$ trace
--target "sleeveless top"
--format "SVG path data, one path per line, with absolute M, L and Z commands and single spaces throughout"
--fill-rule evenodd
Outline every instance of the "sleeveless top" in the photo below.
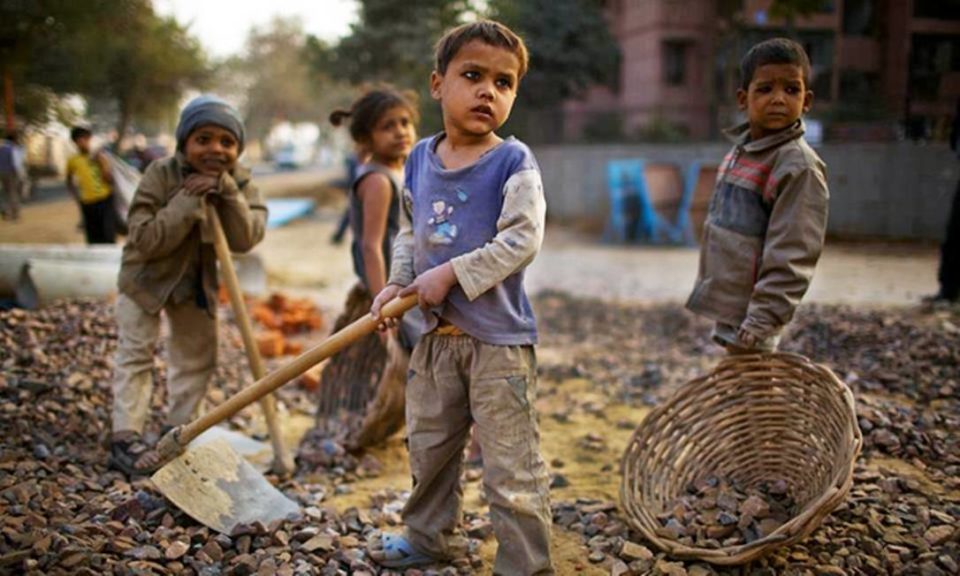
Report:
M 352 184 L 349 198 L 350 206 L 350 226 L 353 239 L 351 249 L 355 272 L 365 287 L 369 288 L 369 283 L 366 275 L 362 249 L 363 227 L 363 203 L 357 192 L 359 186 L 363 179 L 370 174 L 377 173 L 385 175 L 391 183 L 391 194 L 387 217 L 387 224 L 382 247 L 385 266 L 385 277 L 389 274 L 391 259 L 392 246 L 395 238 L 399 231 L 399 206 L 403 176 L 402 171 L 394 171 L 378 163 L 368 162 L 358 167 L 357 175 Z

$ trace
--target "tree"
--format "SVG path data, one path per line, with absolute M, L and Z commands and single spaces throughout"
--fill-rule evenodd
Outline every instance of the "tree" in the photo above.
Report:
M 249 32 L 244 55 L 226 62 L 221 68 L 221 76 L 228 75 L 233 76 L 234 90 L 242 95 L 242 108 L 250 137 L 256 139 L 265 137 L 276 121 L 302 122 L 306 121 L 322 123 L 335 106 L 344 105 L 346 87 L 331 78 L 320 59 L 329 55 L 329 47 L 317 39 L 306 37 L 300 22 L 294 18 L 276 18 L 263 27 L 255 27 Z
M 185 87 L 199 85 L 206 74 L 206 64 L 198 43 L 173 19 L 159 17 L 148 0 L 34 0 L 0 5 L 12 18 L 2 18 L 0 37 L 7 77 L 23 88 L 23 95 L 33 97 L 17 99 L 18 110 L 28 122 L 46 120 L 45 115 L 57 95 L 76 93 L 93 99 L 108 98 L 116 102 L 118 113 L 118 131 L 122 134 L 135 116 L 150 117 L 163 114 L 176 105 Z
M 522 82 L 522 89 L 518 97 L 520 101 L 540 107 L 557 105 L 567 99 L 579 96 L 589 87 L 598 84 L 613 84 L 618 77 L 620 52 L 602 12 L 601 3 L 595 0 L 527 0 L 520 2 L 509 0 L 490 0 L 490 15 L 506 24 L 523 37 L 530 54 L 530 70 Z
M 87 59 L 76 62 L 64 57 L 65 46 L 77 42 L 78 38 L 95 29 L 97 21 L 108 14 L 111 8 L 109 0 L 25 0 L 19 2 L 0 0 L 0 72 L 3 76 L 4 94 L 4 109 L 7 128 L 13 128 L 15 114 L 29 124 L 48 120 L 47 115 L 59 92 L 76 90 L 83 81 Z
M 770 9 L 770 15 L 775 18 L 783 18 L 785 22 L 785 26 L 788 37 L 795 39 L 798 37 L 796 27 L 796 20 L 809 16 L 823 9 L 826 5 L 826 0 L 773 0 Z
M 335 75 L 354 84 L 388 82 L 403 88 L 412 88 L 420 94 L 422 100 L 429 99 L 429 77 L 433 68 L 434 44 L 446 30 L 460 23 L 470 8 L 470 0 L 408 0 L 400 3 L 395 0 L 360 0 L 359 21 L 352 26 L 351 33 L 340 41 L 329 57 L 328 64 Z M 439 127 L 439 114 L 434 107 L 425 107 L 421 131 L 431 132 Z
M 316 119 L 312 103 L 312 94 L 308 81 L 308 72 L 303 52 L 305 38 L 302 26 L 296 18 L 285 18 L 277 17 L 264 27 L 255 27 L 249 33 L 242 68 L 247 75 L 249 84 L 246 94 L 246 123 L 252 135 L 259 138 L 266 135 L 275 120 L 286 120 L 293 122 Z
M 116 103 L 118 132 L 123 135 L 135 117 L 152 118 L 165 115 L 175 108 L 185 88 L 201 86 L 209 71 L 198 42 L 175 19 L 158 17 L 149 0 L 24 0 L 19 2 L 0 2 L 0 50 L 3 56 L 5 78 L 9 84 L 21 86 L 21 97 L 16 99 L 17 111 L 28 122 L 44 121 L 51 106 L 59 95 L 74 93 L 93 99 L 108 99 Z
M 360 0 L 359 22 L 353 25 L 350 34 L 341 40 L 336 49 L 335 64 L 338 74 L 354 83 L 382 81 L 415 85 L 426 84 L 433 66 L 433 43 L 449 28 L 458 24 L 468 5 L 467 0 L 410 0 L 402 3 L 395 0 Z
M 122 138 L 135 117 L 155 119 L 175 112 L 182 95 L 188 88 L 198 88 L 204 86 L 210 78 L 210 69 L 198 41 L 187 33 L 186 29 L 173 18 L 163 18 L 155 14 L 149 0 L 124 0 L 125 9 L 115 12 L 101 24 L 105 32 L 99 41 L 85 48 L 98 56 L 103 70 L 98 80 L 88 87 L 88 93 L 109 98 L 116 102 L 118 110 L 117 134 Z
M 527 117 L 529 122 L 515 126 L 525 137 L 537 139 L 531 124 L 551 124 L 556 128 L 557 122 L 544 122 L 543 113 L 554 113 L 564 100 L 581 96 L 588 87 L 599 84 L 613 85 L 618 78 L 620 54 L 618 45 L 603 14 L 601 1 L 593 0 L 489 0 L 489 15 L 503 22 L 523 37 L 530 54 L 530 70 L 521 83 L 517 104 L 517 117 Z

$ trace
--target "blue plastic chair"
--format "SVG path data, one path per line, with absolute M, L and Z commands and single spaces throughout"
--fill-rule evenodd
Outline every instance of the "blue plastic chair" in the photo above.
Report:
M 611 160 L 607 165 L 607 174 L 610 210 L 604 235 L 606 241 L 626 242 L 632 231 L 634 241 L 653 240 L 658 226 L 656 216 L 650 203 L 644 176 L 645 161 L 641 159 Z M 628 214 L 631 201 L 636 204 L 636 222 L 628 222 L 627 218 L 634 215 Z M 633 229 L 628 229 L 632 223 Z
M 659 244 L 667 243 L 693 245 L 697 243 L 690 215 L 701 170 L 709 162 L 695 161 L 690 164 L 683 175 L 683 188 L 675 223 L 655 211 L 645 176 L 647 163 L 645 159 L 610 160 L 607 165 L 607 171 L 610 211 L 603 237 L 606 241 L 627 242 L 632 231 L 634 240 Z M 635 202 L 637 217 L 632 230 L 628 218 L 630 201 Z
M 717 167 L 716 162 L 708 161 L 693 161 L 688 167 L 685 177 L 684 187 L 684 191 L 678 215 L 678 220 L 676 226 L 685 244 L 690 245 L 695 245 L 699 242 L 696 236 L 691 218 L 691 212 L 694 208 L 694 203 L 696 199 L 697 187 L 700 178 L 701 172 L 704 168 Z
M 689 245 L 694 245 L 696 242 L 690 217 L 690 213 L 702 163 L 699 161 L 693 161 L 688 167 L 684 179 L 684 190 L 681 199 L 678 211 L 678 216 L 675 228 L 675 232 L 680 242 Z

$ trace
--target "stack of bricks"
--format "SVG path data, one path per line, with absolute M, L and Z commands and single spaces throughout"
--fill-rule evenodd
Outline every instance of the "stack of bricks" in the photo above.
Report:
M 310 332 L 322 328 L 324 324 L 323 316 L 314 304 L 307 299 L 297 299 L 274 293 L 266 299 L 248 299 L 247 304 L 251 317 L 260 328 L 256 335 L 257 344 L 262 358 L 272 358 L 285 355 L 295 355 L 301 353 L 303 349 L 302 343 L 289 340 L 289 336 Z

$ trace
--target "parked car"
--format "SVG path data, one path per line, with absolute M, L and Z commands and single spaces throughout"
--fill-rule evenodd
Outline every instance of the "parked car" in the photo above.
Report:
M 278 169 L 294 169 L 302 167 L 311 162 L 313 154 L 312 147 L 305 145 L 300 145 L 293 143 L 286 143 L 279 147 L 274 154 L 274 162 Z

